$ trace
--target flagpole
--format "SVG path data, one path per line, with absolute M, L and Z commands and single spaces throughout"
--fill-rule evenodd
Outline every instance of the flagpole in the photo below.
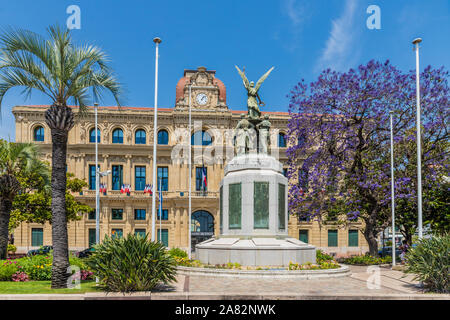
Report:
M 160 177 L 160 186 L 159 191 L 160 189 L 159 204 L 159 223 L 160 221 L 159 226 L 160 241 L 162 244 L 162 225 L 161 227 L 162 219 L 162 185 L 161 180 L 162 182 L 162 177 Z
M 100 174 L 98 166 L 98 114 L 97 116 L 98 110 L 98 103 L 94 103 L 95 117 L 95 161 L 96 183 L 96 242 L 97 246 L 100 242 L 99 227 L 99 211 L 100 203 L 99 190 L 99 186 Z
M 416 133 L 417 155 L 417 182 L 418 220 L 418 236 L 421 240 L 423 236 L 422 215 L 422 186 L 421 163 L 421 124 L 420 101 L 420 81 L 419 58 L 419 44 L 422 40 L 421 38 L 417 38 L 413 40 L 414 48 L 416 55 Z
M 395 248 L 396 244 L 395 227 L 395 208 L 394 175 L 394 153 L 393 130 L 393 111 L 389 111 L 390 117 L 390 135 L 391 157 L 391 203 L 392 225 L 392 266 L 396 266 L 396 255 Z
M 189 133 L 188 137 L 189 143 L 189 175 L 188 173 L 189 179 L 189 198 L 188 203 L 189 201 L 188 216 L 188 258 L 191 259 L 191 250 L 192 252 L 191 243 L 191 191 L 192 193 L 191 187 L 192 163 L 191 159 L 192 157 L 191 153 L 192 149 L 191 140 L 192 137 L 191 126 L 191 83 L 189 86 Z
M 154 106 L 154 119 L 153 154 L 153 184 L 155 187 L 156 183 L 156 177 L 157 159 L 156 155 L 157 147 L 157 109 L 158 87 L 158 60 L 159 56 L 158 47 L 161 42 L 161 38 L 156 37 L 152 40 L 156 44 L 155 53 L 155 83 Z M 156 197 L 152 194 L 152 230 L 151 241 L 155 241 L 156 231 L 155 208 L 156 210 Z

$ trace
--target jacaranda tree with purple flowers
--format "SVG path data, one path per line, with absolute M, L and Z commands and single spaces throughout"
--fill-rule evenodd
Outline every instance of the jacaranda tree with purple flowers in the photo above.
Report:
M 394 111 L 395 163 L 395 187 L 396 199 L 402 199 L 410 205 L 405 211 L 411 216 L 407 219 L 417 221 L 415 130 L 416 91 L 414 71 L 404 73 L 387 62 L 371 61 L 345 73 L 328 70 L 323 71 L 315 82 L 308 85 L 303 80 L 294 87 L 289 96 L 291 120 L 288 125 L 288 138 L 290 143 L 287 152 L 289 160 L 288 176 L 290 180 L 289 195 L 290 213 L 323 222 L 332 219 L 340 223 L 350 223 L 362 219 L 364 223 L 363 234 L 368 243 L 371 256 L 378 254 L 377 235 L 391 223 L 390 204 L 391 200 L 390 171 L 390 144 L 389 111 Z M 422 169 L 424 193 L 440 184 L 442 176 L 448 173 L 449 104 L 450 92 L 448 84 L 448 72 L 442 68 L 434 69 L 427 67 L 421 75 L 422 136 L 423 142 Z

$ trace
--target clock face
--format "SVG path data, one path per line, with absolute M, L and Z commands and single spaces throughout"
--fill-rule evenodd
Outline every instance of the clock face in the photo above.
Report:
M 196 99 L 197 103 L 201 105 L 205 105 L 208 101 L 208 98 L 206 94 L 202 93 L 201 93 L 197 95 Z

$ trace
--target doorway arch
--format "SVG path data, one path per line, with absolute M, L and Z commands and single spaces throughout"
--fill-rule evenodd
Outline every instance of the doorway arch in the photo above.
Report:
M 195 251 L 195 245 L 204 241 L 210 238 L 214 235 L 214 218 L 212 214 L 207 211 L 203 210 L 199 210 L 194 212 L 191 216 L 191 245 L 192 251 Z

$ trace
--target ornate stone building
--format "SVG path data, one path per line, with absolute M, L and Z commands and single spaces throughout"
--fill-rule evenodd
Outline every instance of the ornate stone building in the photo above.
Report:
M 191 226 L 193 247 L 197 243 L 219 233 L 219 184 L 222 179 L 226 162 L 232 158 L 234 152 L 232 132 L 244 111 L 229 110 L 226 101 L 226 88 L 222 81 L 215 77 L 215 72 L 199 66 L 198 70 L 186 70 L 176 86 L 175 104 L 173 108 L 158 108 L 157 178 L 163 193 L 163 211 L 158 215 L 156 228 L 158 236 L 167 246 L 187 249 L 189 225 Z M 101 178 L 100 182 L 107 190 L 100 196 L 100 235 L 125 235 L 131 232 L 151 233 L 151 220 L 152 197 L 144 188 L 152 182 L 153 150 L 153 108 L 121 107 L 101 106 L 98 111 L 99 135 L 99 171 L 111 170 L 111 174 Z M 77 117 L 76 126 L 69 132 L 67 170 L 90 185 L 75 197 L 95 208 L 95 141 L 94 114 L 92 106 L 86 115 Z M 292 215 L 289 219 L 289 235 L 312 244 L 329 252 L 340 254 L 359 253 L 367 251 L 367 246 L 358 223 L 344 228 L 338 228 L 333 224 L 320 225 L 316 222 L 301 221 Z M 51 140 L 50 131 L 45 122 L 44 113 L 48 105 L 14 106 L 13 111 L 16 121 L 16 142 L 33 142 L 39 145 L 43 159 L 51 162 Z M 13 231 L 18 252 L 25 252 L 38 246 L 51 244 L 51 225 L 24 223 Z M 83 250 L 95 242 L 95 213 L 84 216 L 81 220 L 68 223 L 70 250 Z M 283 164 L 287 163 L 285 136 L 289 114 L 284 112 L 263 112 L 268 115 L 273 129 L 271 140 L 272 152 Z M 192 143 L 192 223 L 188 222 L 188 153 L 189 137 Z M 190 135 L 188 130 L 190 98 L 192 107 L 192 129 Z M 121 192 L 129 184 L 129 192 Z

